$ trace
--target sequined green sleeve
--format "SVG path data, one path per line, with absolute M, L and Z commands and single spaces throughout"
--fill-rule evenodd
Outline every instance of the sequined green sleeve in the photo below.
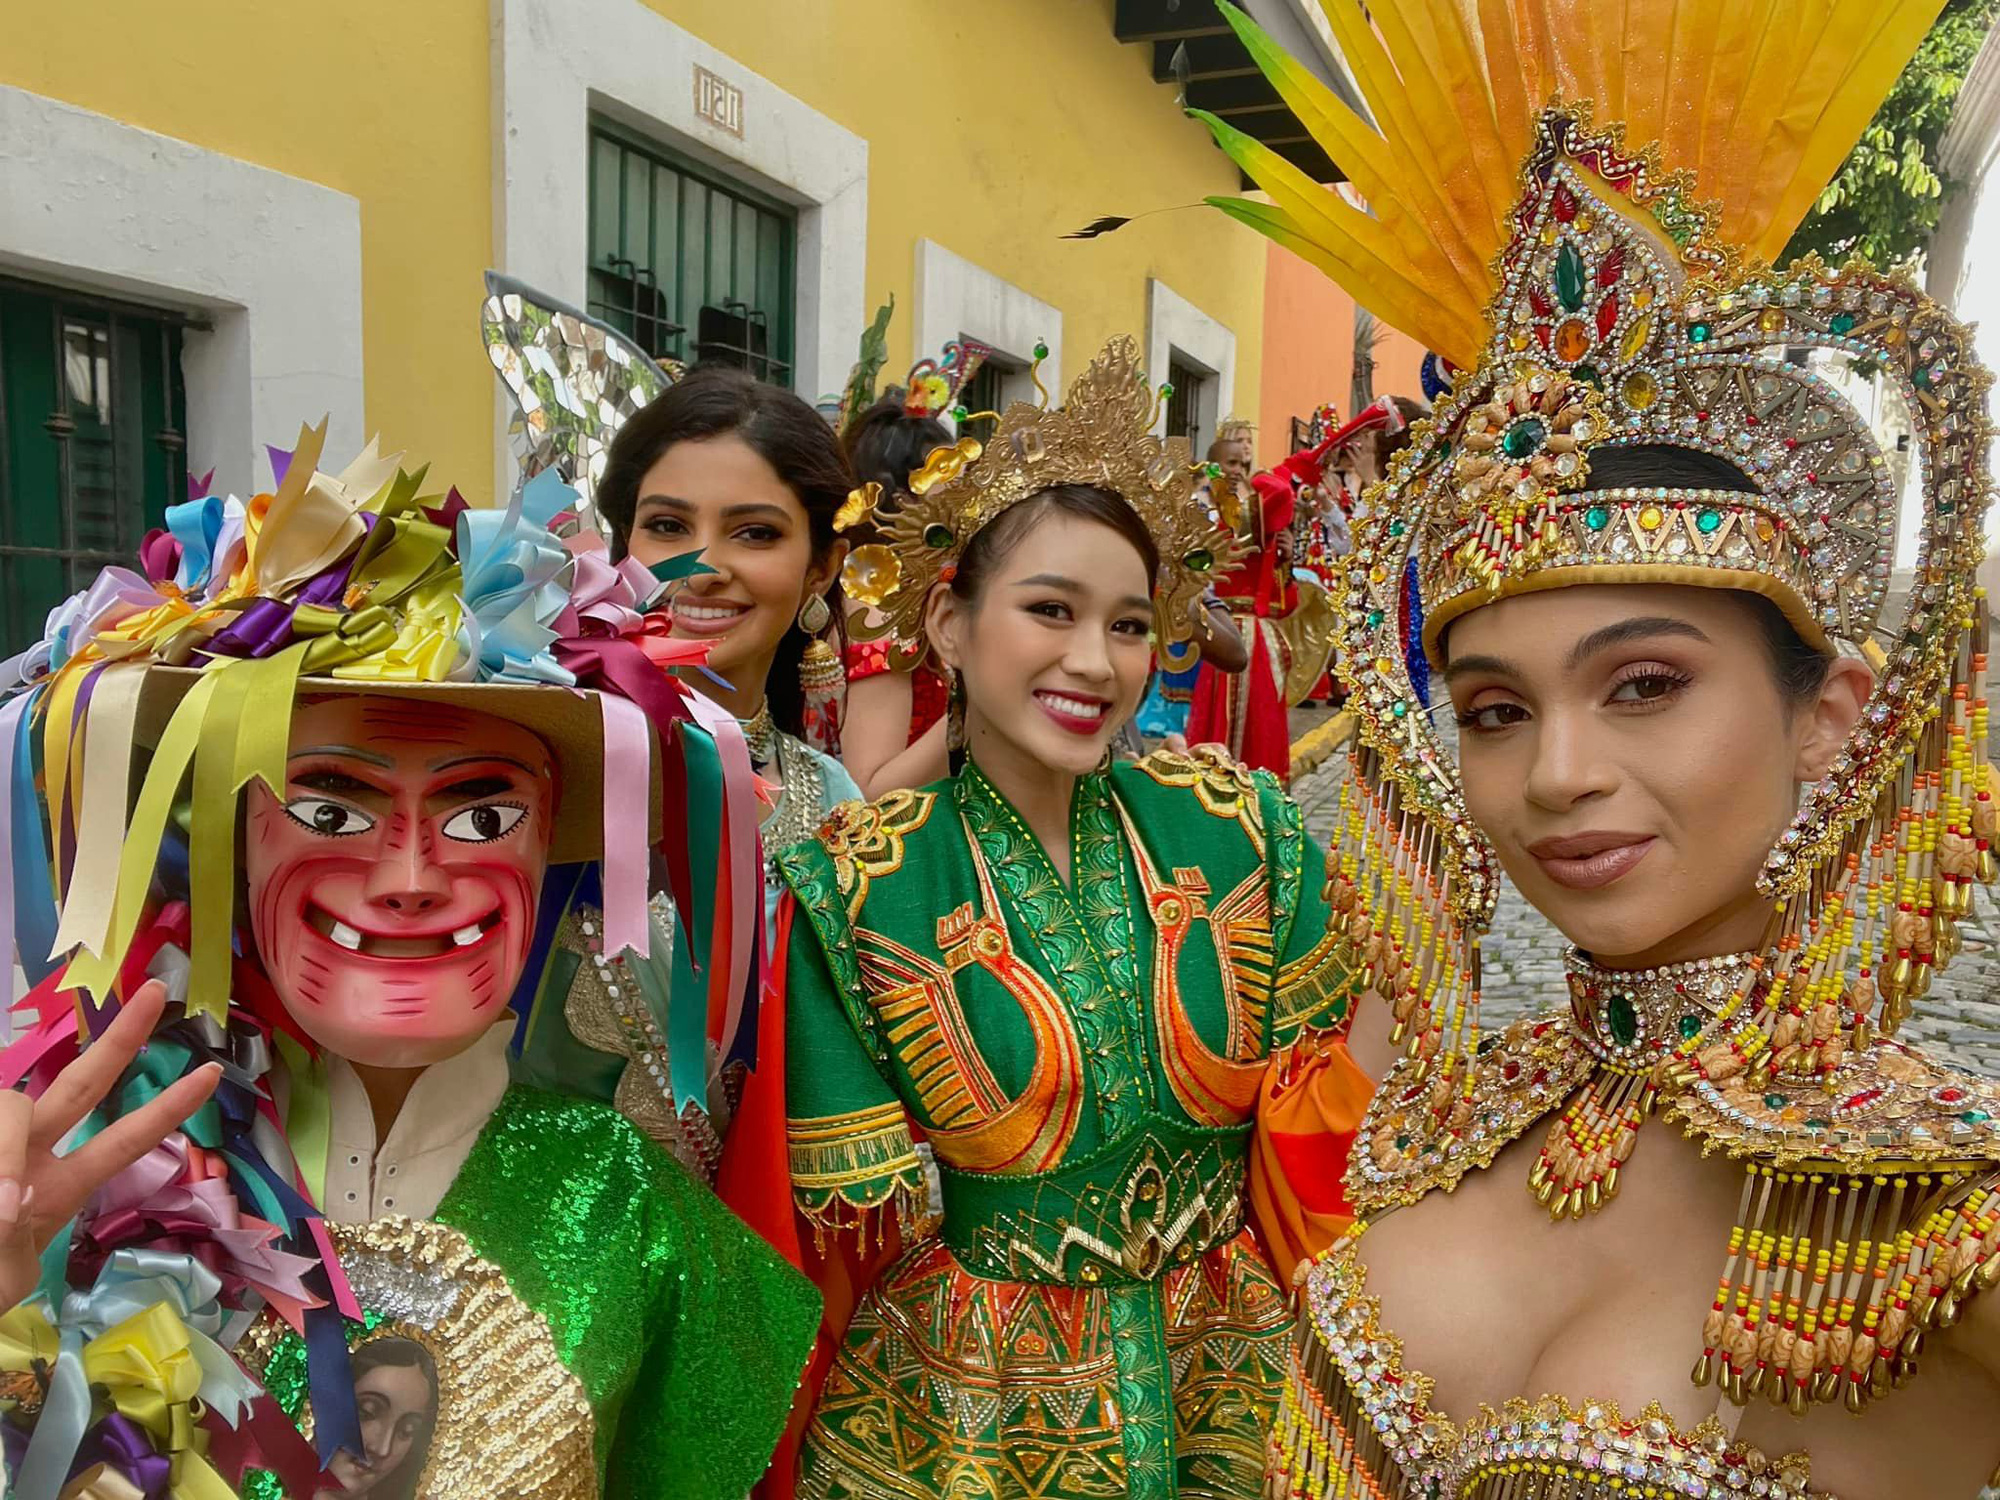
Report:
M 887 1053 L 878 1018 L 863 993 L 852 930 L 833 867 L 818 844 L 806 843 L 785 854 L 781 868 L 798 906 L 792 926 L 786 971 L 788 1145 L 795 1201 L 802 1215 L 819 1226 L 840 1227 L 873 1210 L 887 1209 L 906 1219 L 926 1203 L 926 1185 L 903 1104 L 886 1079 Z
M 652 1235 L 679 1244 L 679 1263 L 661 1267 L 656 1281 L 650 1344 L 624 1408 L 607 1472 L 606 1500 L 740 1500 L 763 1474 L 784 1427 L 819 1322 L 819 1299 L 808 1283 L 707 1190 L 662 1153 L 654 1153 L 654 1200 L 649 1209 Z
M 1305 826 L 1302 811 L 1266 772 L 1257 775 L 1267 834 L 1267 857 L 1271 875 L 1274 937 L 1278 959 L 1275 1002 L 1272 1013 L 1272 1048 L 1288 1046 L 1301 1031 L 1335 1029 L 1347 1022 L 1356 978 L 1331 923 L 1326 856 Z
M 510 1088 L 436 1213 L 502 1271 L 512 1292 L 547 1320 L 554 1352 L 581 1384 L 591 1408 L 603 1494 L 612 1497 L 741 1500 L 769 1462 L 817 1328 L 820 1298 L 809 1283 L 629 1121 L 609 1107 L 518 1086 Z

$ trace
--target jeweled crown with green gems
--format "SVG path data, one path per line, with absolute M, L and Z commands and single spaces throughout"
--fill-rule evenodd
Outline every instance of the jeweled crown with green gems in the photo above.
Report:
M 1742 266 L 1735 252 L 1716 243 L 1707 211 L 1690 201 L 1690 183 L 1569 112 L 1543 114 L 1481 363 L 1463 376 L 1396 478 L 1396 513 L 1421 517 L 1415 539 L 1429 648 L 1458 615 L 1494 597 L 1572 582 L 1649 580 L 1740 587 L 1772 597 L 1812 643 L 1868 638 L 1886 596 L 1896 539 L 1898 469 L 1853 392 L 1867 389 L 1856 368 L 1878 369 L 1900 390 L 1939 477 L 1943 541 L 1953 546 L 1984 376 L 1961 368 L 1962 331 L 1914 289 L 1857 265 L 1837 273 L 1810 259 L 1785 272 Z M 1630 445 L 1668 445 L 1710 453 L 1744 473 L 1749 491 L 1593 488 L 1591 455 Z

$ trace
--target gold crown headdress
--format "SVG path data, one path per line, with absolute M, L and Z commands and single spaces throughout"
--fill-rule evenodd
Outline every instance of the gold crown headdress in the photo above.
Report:
M 1994 878 L 1995 809 L 1986 782 L 1985 604 L 1975 584 L 1987 490 L 1986 374 L 1963 328 L 1904 277 L 1807 258 L 1781 270 L 1771 265 L 1939 11 L 1939 0 L 1634 0 L 1622 6 L 1423 0 L 1373 7 L 1328 0 L 1327 17 L 1380 126 L 1366 123 L 1234 9 L 1217 1 L 1268 77 L 1368 202 L 1365 213 L 1217 118 L 1207 123 L 1273 201 L 1211 200 L 1321 267 L 1379 315 L 1427 342 L 1463 371 L 1372 497 L 1373 518 L 1357 531 L 1340 660 L 1361 725 L 1332 900 L 1371 985 L 1390 1002 L 1417 1061 L 1383 1088 L 1430 1121 L 1406 1133 L 1367 1125 L 1351 1187 L 1376 1204 L 1478 1158 L 1471 1104 L 1478 1045 L 1478 939 L 1495 909 L 1497 856 L 1467 814 L 1452 757 L 1431 729 L 1402 652 L 1405 566 L 1415 558 L 1428 649 L 1452 619 L 1494 597 L 1583 582 L 1675 582 L 1747 589 L 1771 598 L 1815 646 L 1850 643 L 1880 668 L 1868 708 L 1824 779 L 1808 788 L 1759 878 L 1778 910 L 1772 943 L 1713 1016 L 1691 1016 L 1658 1072 L 1688 1109 L 1709 1108 L 1726 1079 L 1840 1078 L 1847 1044 L 1896 1027 L 1955 948 L 1974 882 Z M 1901 616 L 1885 621 L 1898 499 L 1888 453 L 1841 385 L 1851 364 L 1870 366 L 1910 417 L 1923 500 L 1915 583 Z M 1592 457 L 1630 445 L 1689 447 L 1729 460 L 1750 489 L 1588 489 Z M 1794 1161 L 1867 1160 L 1867 1132 L 1838 1119 L 1766 1122 Z M 1993 1126 L 1981 1116 L 1897 1144 L 1917 1160 L 1943 1163 Z
M 1160 550 L 1160 572 L 1154 592 L 1155 634 L 1163 649 L 1187 641 L 1194 631 L 1188 608 L 1212 578 L 1234 566 L 1245 550 L 1196 491 L 1203 469 L 1193 461 L 1186 438 L 1157 436 L 1160 395 L 1149 387 L 1132 340 L 1123 337 L 1109 344 L 1072 385 L 1059 408 L 1012 403 L 986 444 L 968 436 L 934 452 L 910 480 L 911 492 L 873 513 L 883 540 L 854 549 L 842 574 L 845 591 L 873 609 L 873 619 L 857 628 L 868 638 L 893 637 L 890 661 L 905 670 L 922 660 L 926 647 L 922 616 L 932 587 L 951 578 L 964 548 L 978 532 L 1012 506 L 1056 485 L 1079 484 L 1114 492 L 1132 507 Z

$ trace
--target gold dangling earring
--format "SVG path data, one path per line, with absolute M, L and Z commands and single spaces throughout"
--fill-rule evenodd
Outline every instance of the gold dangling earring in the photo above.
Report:
M 839 753 L 839 695 L 844 683 L 844 674 L 838 654 L 822 635 L 832 621 L 832 610 L 824 596 L 816 593 L 809 595 L 799 611 L 795 624 L 809 639 L 800 659 L 798 676 L 803 699 L 803 728 L 808 742 L 828 755 Z

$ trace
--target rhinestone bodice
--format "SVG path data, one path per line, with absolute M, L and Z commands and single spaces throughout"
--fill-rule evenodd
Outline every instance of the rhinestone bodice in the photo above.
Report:
M 1365 1227 L 1358 1225 L 1308 1272 L 1282 1405 L 1273 1431 L 1273 1482 L 1269 1493 L 1322 1500 L 1360 1495 L 1385 1500 L 1580 1500 L 1619 1492 L 1742 1500 L 1795 1496 L 1834 1497 L 1810 1486 L 1808 1460 L 1801 1454 L 1773 1460 L 1752 1448 L 1733 1446 L 1713 1418 L 1683 1433 L 1656 1404 L 1629 1418 L 1610 1402 L 1573 1401 L 1557 1396 L 1513 1400 L 1458 1424 L 1432 1408 L 1433 1381 L 1405 1364 L 1400 1341 L 1384 1326 L 1357 1250 Z

